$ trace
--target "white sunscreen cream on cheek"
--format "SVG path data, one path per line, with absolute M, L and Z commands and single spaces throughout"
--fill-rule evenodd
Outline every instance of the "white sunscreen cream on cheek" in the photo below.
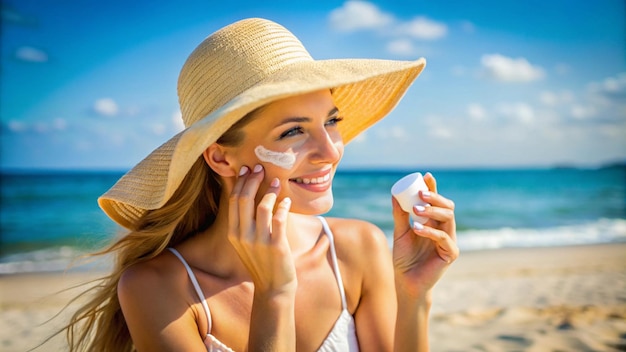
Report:
M 268 162 L 285 169 L 291 169 L 294 165 L 296 160 L 296 156 L 292 151 L 284 152 L 278 152 L 269 150 L 264 147 L 260 145 L 254 149 L 256 155 L 260 161 L 264 162 Z

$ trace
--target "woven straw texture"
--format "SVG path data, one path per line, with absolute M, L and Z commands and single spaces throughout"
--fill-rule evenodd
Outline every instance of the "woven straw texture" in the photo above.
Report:
M 133 228 L 137 221 L 147 210 L 160 208 L 169 200 L 193 164 L 207 147 L 213 143 L 236 122 L 248 113 L 259 107 L 280 99 L 323 89 L 333 89 L 333 101 L 345 119 L 339 126 L 345 144 L 390 112 L 425 66 L 425 60 L 405 61 L 358 59 L 314 60 L 295 36 L 282 26 L 264 19 L 246 19 L 222 28 L 204 40 L 191 54 L 181 70 L 178 85 L 179 103 L 186 128 L 155 150 L 119 180 L 112 188 L 99 198 L 99 204 L 109 217 L 126 228 Z

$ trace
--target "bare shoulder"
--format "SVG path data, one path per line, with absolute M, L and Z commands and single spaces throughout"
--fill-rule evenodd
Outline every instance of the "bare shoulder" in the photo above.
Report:
M 335 218 L 328 218 L 327 220 L 334 236 L 338 253 L 340 257 L 356 259 L 365 258 L 381 251 L 389 251 L 389 246 L 384 232 L 377 226 L 369 222 L 357 219 Z
M 375 225 L 369 222 L 355 219 L 329 218 L 328 222 L 334 236 L 337 255 L 349 304 L 355 313 L 357 308 L 361 306 L 361 311 L 368 311 L 367 297 L 387 296 L 393 293 L 388 290 L 393 287 L 393 282 L 388 281 L 393 277 L 391 251 L 387 239 L 383 231 Z M 375 290 L 378 294 L 372 294 Z
M 196 319 L 198 315 L 191 307 L 193 300 L 187 286 L 187 276 L 184 268 L 178 260 L 167 251 L 152 259 L 132 265 L 121 274 L 117 289 L 119 302 L 126 322 L 137 350 L 166 350 L 170 348 L 192 349 L 202 345 L 200 329 Z
M 132 265 L 123 272 L 118 283 L 117 292 L 121 307 L 126 315 L 131 315 L 135 312 L 152 312 L 161 316 L 168 316 L 170 310 L 184 310 L 189 306 L 189 302 L 185 269 L 174 256 L 166 252 L 149 260 Z
M 133 292 L 139 292 L 143 294 L 150 289 L 154 292 L 160 291 L 168 287 L 172 287 L 177 276 L 180 275 L 180 270 L 173 260 L 172 256 L 163 253 L 152 259 L 134 264 L 125 270 L 121 275 L 118 285 L 118 291 L 124 294 L 133 294 Z
M 337 249 L 337 255 L 339 259 L 353 269 L 366 267 L 373 264 L 376 260 L 383 264 L 390 254 L 390 248 L 384 233 L 378 226 L 366 221 L 355 219 L 333 218 L 328 218 L 328 223 L 335 239 L 335 246 Z

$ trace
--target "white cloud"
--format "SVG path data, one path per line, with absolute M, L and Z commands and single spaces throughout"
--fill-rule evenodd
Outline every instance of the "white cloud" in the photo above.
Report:
M 366 142 L 367 142 L 367 132 L 363 132 L 358 135 L 350 142 L 352 145 L 357 144 L 362 144 Z
M 509 82 L 527 82 L 539 80 L 545 77 L 545 73 L 542 68 L 531 64 L 524 58 L 511 58 L 498 54 L 487 54 L 482 56 L 481 61 L 484 71 L 488 77 L 498 81 Z
M 612 121 L 615 123 L 626 121 L 625 117 L 626 115 L 626 71 L 598 82 L 589 83 L 586 96 L 586 100 L 579 103 L 584 107 L 571 110 L 572 117 L 579 119 L 585 119 L 591 117 L 596 117 L 598 122 L 605 121 L 603 122 Z
M 504 116 L 512 119 L 523 124 L 532 124 L 535 120 L 535 112 L 533 108 L 529 105 L 520 101 L 519 103 L 509 103 L 501 104 L 497 109 L 500 114 Z
M 430 136 L 440 139 L 449 139 L 453 137 L 453 133 L 452 132 L 449 128 L 442 126 L 436 126 L 430 128 L 429 133 Z
M 101 98 L 96 101 L 93 108 L 96 113 L 100 115 L 105 116 L 111 117 L 117 115 L 119 111 L 119 108 L 117 104 L 113 99 L 109 98 Z
M 406 130 L 403 126 L 393 126 L 390 130 L 390 134 L 393 139 L 394 137 L 394 140 L 403 140 L 407 138 L 408 138 L 408 136 Z
M 436 139 L 451 139 L 454 135 L 453 128 L 459 127 L 459 123 L 451 123 L 451 119 L 439 116 L 433 115 L 425 116 L 422 120 L 428 135 Z
M 416 17 L 409 21 L 401 21 L 392 14 L 383 11 L 374 4 L 366 1 L 351 0 L 345 2 L 342 6 L 331 11 L 328 17 L 331 28 L 344 32 L 353 32 L 365 30 L 374 31 L 382 37 L 389 39 L 385 49 L 391 54 L 401 56 L 414 56 L 418 50 L 411 40 L 436 40 L 445 37 L 448 31 L 448 26 L 444 23 L 435 21 L 423 16 Z
M 551 106 L 558 106 L 558 105 L 571 103 L 574 99 L 573 94 L 569 91 L 563 91 L 559 93 L 554 92 L 550 91 L 544 91 L 540 93 L 539 99 L 544 105 Z
M 557 105 L 558 103 L 558 98 L 556 94 L 550 91 L 545 91 L 540 94 L 540 101 L 546 105 L 553 106 Z
M 163 135 L 166 131 L 166 127 L 164 124 L 160 123 L 154 123 L 150 126 L 153 133 L 153 134 L 158 136 Z
M 610 77 L 604 80 L 602 87 L 605 92 L 614 93 L 614 92 L 618 92 L 624 88 L 625 87 L 624 82 L 625 84 L 626 80 L 622 78 L 626 78 L 626 76 L 622 75 L 622 77 L 614 78 L 615 77 Z
M 177 110 L 172 114 L 171 121 L 174 128 L 174 131 L 177 133 L 185 129 L 185 127 L 180 110 Z
M 376 131 L 378 131 L 378 136 L 380 139 L 387 140 L 400 141 L 407 140 L 409 136 L 406 131 L 406 127 L 395 125 L 397 126 L 392 126 L 388 128 L 380 128 Z
M 365 29 L 374 29 L 383 27 L 395 21 L 392 15 L 383 12 L 374 4 L 364 1 L 351 0 L 344 3 L 343 6 L 330 12 L 329 19 L 332 27 L 338 30 L 348 32 Z
M 589 91 L 594 94 L 598 94 L 603 96 L 607 98 L 626 98 L 626 72 L 618 74 L 614 77 L 609 77 L 605 79 L 601 82 L 594 82 L 589 85 Z
M 399 29 L 400 33 L 405 34 L 418 39 L 427 40 L 434 40 L 442 38 L 447 34 L 447 26 L 442 23 L 434 21 L 422 16 L 419 16 L 408 22 L 399 25 Z
M 67 126 L 67 122 L 62 118 L 58 118 L 51 121 L 35 121 L 30 123 L 21 121 L 13 120 L 9 121 L 6 126 L 8 130 L 14 133 L 32 132 L 41 133 L 45 133 L 58 131 L 62 131 L 66 130 Z
M 17 49 L 15 53 L 15 57 L 20 60 L 28 62 L 39 63 L 43 63 L 48 62 L 48 54 L 40 49 L 28 46 L 24 46 Z
M 468 114 L 471 120 L 476 121 L 481 121 L 486 119 L 487 115 L 486 111 L 481 104 L 475 103 L 473 103 L 468 106 L 467 111 Z
M 571 114 L 575 119 L 582 120 L 590 118 L 596 116 L 597 112 L 595 108 L 591 106 L 590 106 L 575 105 L 571 107 Z
M 387 51 L 393 54 L 405 56 L 409 56 L 414 54 L 415 50 L 413 44 L 410 40 L 406 39 L 397 39 L 399 40 L 394 40 L 388 43 L 387 47 Z
M 557 74 L 561 75 L 565 75 L 569 73 L 570 71 L 570 67 L 568 64 L 562 63 L 560 63 L 555 66 L 555 70 Z
M 464 76 L 466 73 L 466 69 L 464 66 L 460 65 L 456 65 L 452 67 L 451 70 L 452 75 L 457 76 Z
M 18 133 L 26 131 L 27 127 L 27 125 L 20 121 L 12 120 L 8 122 L 7 126 L 10 131 L 16 133 Z

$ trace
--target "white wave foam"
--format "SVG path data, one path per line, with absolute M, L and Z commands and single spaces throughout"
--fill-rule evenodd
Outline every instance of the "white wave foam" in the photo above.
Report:
M 574 225 L 544 228 L 503 228 L 491 230 L 473 230 L 458 232 L 458 242 L 460 250 L 469 250 L 492 249 L 511 247 L 539 247 L 603 243 L 626 242 L 626 219 L 600 219 L 595 221 L 578 225 Z
M 504 228 L 489 230 L 480 230 L 458 231 L 458 241 L 460 249 L 465 251 L 514 247 L 539 247 L 619 242 L 626 242 L 626 219 L 601 219 L 579 225 L 564 226 L 545 228 Z M 0 261 L 0 275 L 6 274 L 42 272 L 59 272 L 69 270 L 73 271 L 92 270 L 106 270 L 111 264 L 110 258 L 102 258 L 86 264 L 80 261 L 74 263 L 84 252 L 75 248 L 67 246 L 62 246 L 5 256 Z M 392 229 L 388 234 L 389 244 L 392 244 Z
M 88 263 L 77 260 L 84 252 L 68 246 L 48 248 L 34 251 L 13 254 L 3 257 L 0 263 L 0 275 L 5 274 L 27 273 L 48 272 L 55 272 L 83 270 L 89 270 L 103 268 L 108 264 L 106 259 L 95 260 Z

